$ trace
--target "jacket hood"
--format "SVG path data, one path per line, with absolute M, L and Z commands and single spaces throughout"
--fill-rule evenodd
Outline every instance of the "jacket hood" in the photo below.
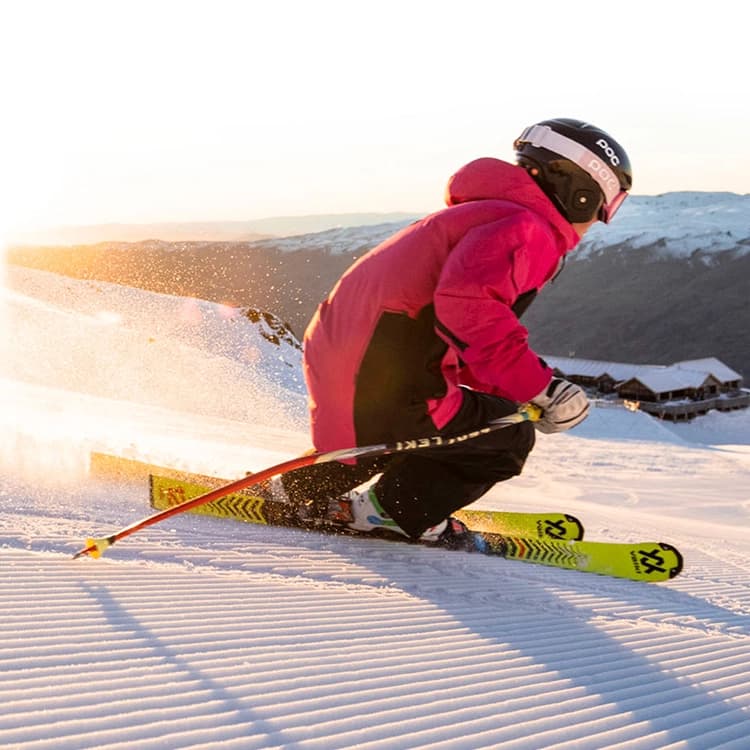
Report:
M 580 241 L 579 235 L 568 221 L 564 218 L 534 181 L 522 167 L 505 162 L 496 158 L 484 157 L 470 162 L 458 170 L 449 180 L 446 188 L 445 201 L 449 207 L 463 203 L 481 200 L 505 200 L 521 205 L 546 219 L 561 236 L 569 250 Z

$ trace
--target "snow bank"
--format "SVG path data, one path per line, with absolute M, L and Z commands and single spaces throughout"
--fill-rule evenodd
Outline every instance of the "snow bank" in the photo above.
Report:
M 657 420 L 644 412 L 627 410 L 621 406 L 611 406 L 601 402 L 595 403 L 588 418 L 571 432 L 571 436 L 593 439 L 612 440 L 627 440 L 682 444 L 688 442 L 689 438 L 679 436 L 666 427 L 664 423 Z
M 201 414 L 297 429 L 306 425 L 304 385 L 301 374 L 301 350 L 287 342 L 271 343 L 263 320 L 253 326 L 241 310 L 199 300 L 174 297 L 108 283 L 76 280 L 40 271 L 9 266 L 8 287 L 3 291 L 6 322 L 13 334 L 0 340 L 0 376 L 67 390 Z
M 729 412 L 710 411 L 707 415 L 699 417 L 688 423 L 675 423 L 667 424 L 667 429 L 681 439 L 691 442 L 709 446 L 750 446 L 750 408 Z

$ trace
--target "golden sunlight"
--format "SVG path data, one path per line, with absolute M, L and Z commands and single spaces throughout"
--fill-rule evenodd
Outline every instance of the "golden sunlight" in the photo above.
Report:
M 2 223 L 2 215 L 0 212 L 0 341 L 7 341 L 10 333 L 7 329 L 7 309 L 6 286 L 6 235 L 4 227 Z

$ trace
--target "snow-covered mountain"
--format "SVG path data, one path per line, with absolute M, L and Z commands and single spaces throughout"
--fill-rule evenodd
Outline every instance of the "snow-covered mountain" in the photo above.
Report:
M 750 195 L 687 192 L 629 198 L 610 226 L 596 225 L 569 257 L 565 272 L 539 296 L 526 317 L 536 349 L 555 355 L 656 364 L 715 355 L 747 377 L 750 372 L 750 309 L 747 304 L 747 280 L 750 276 Z M 109 242 L 91 246 L 44 248 L 20 247 L 10 251 L 11 262 L 85 278 L 94 278 L 182 296 L 191 296 L 239 306 L 257 305 L 281 317 L 300 338 L 313 312 L 353 260 L 411 221 L 406 218 L 399 221 L 353 227 L 333 227 L 321 232 L 247 242 L 166 242 L 159 240 L 131 243 Z
M 198 222 L 128 225 L 116 224 L 58 228 L 16 236 L 14 242 L 27 245 L 77 245 L 107 242 L 144 242 L 157 239 L 166 243 L 199 242 L 254 241 L 253 233 L 267 235 L 257 241 L 270 239 L 289 251 L 315 247 L 334 252 L 349 252 L 361 245 L 373 246 L 397 229 L 420 217 L 415 214 L 341 214 L 277 217 L 250 221 Z M 683 191 L 654 196 L 630 196 L 611 225 L 593 227 L 580 249 L 590 251 L 625 243 L 638 247 L 660 243 L 665 252 L 684 256 L 696 251 L 720 251 L 741 248 L 747 253 L 750 246 L 750 196 L 724 192 Z
M 674 192 L 656 196 L 630 196 L 610 225 L 597 224 L 589 231 L 577 251 L 576 257 L 585 257 L 590 253 L 623 246 L 634 248 L 656 246 L 662 254 L 674 257 L 690 257 L 694 252 L 713 253 L 734 250 L 741 254 L 750 253 L 750 195 L 708 192 Z M 311 234 L 270 240 L 275 246 L 287 251 L 313 248 L 335 253 L 359 251 L 363 247 L 372 247 L 412 221 L 414 217 L 406 217 L 398 222 L 381 222 L 359 227 L 338 227 Z M 267 244 L 269 240 L 259 240 L 258 245 Z
M 478 505 L 513 510 L 565 510 L 582 518 L 590 539 L 660 539 L 678 545 L 686 555 L 686 570 L 669 584 L 644 584 L 378 540 L 340 538 L 185 514 L 132 535 L 99 559 L 69 559 L 87 537 L 109 534 L 149 513 L 146 482 L 100 479 L 87 472 L 92 449 L 232 479 L 299 454 L 309 446 L 304 418 L 299 420 L 298 350 L 292 341 L 276 346 L 273 320 L 207 303 L 24 269 L 8 269 L 8 287 L 0 290 L 0 745 L 13 750 L 276 748 L 460 750 L 569 750 L 698 748 L 745 750 L 750 730 L 750 413 L 713 414 L 693 423 L 671 427 L 640 413 L 600 407 L 576 431 L 540 438 L 522 476 L 492 489 Z
M 666 365 L 673 361 L 716 356 L 747 377 L 750 372 L 750 307 L 747 303 L 748 280 L 750 276 L 750 196 L 720 193 L 672 193 L 652 198 L 635 197 L 628 199 L 610 226 L 595 225 L 568 258 L 567 266 L 558 280 L 547 286 L 524 319 L 536 348 L 550 354 L 608 360 L 622 358 L 637 363 Z
M 583 257 L 588 253 L 618 246 L 627 246 L 631 248 L 654 247 L 662 254 L 673 257 L 689 257 L 695 253 L 717 253 L 731 250 L 741 254 L 750 254 L 750 196 L 731 193 L 689 192 L 674 192 L 656 196 L 630 196 L 610 225 L 596 224 L 587 234 L 578 253 Z

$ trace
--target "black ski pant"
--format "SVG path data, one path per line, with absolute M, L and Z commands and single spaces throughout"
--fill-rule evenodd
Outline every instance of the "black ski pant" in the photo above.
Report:
M 284 487 L 292 502 L 310 506 L 312 513 L 318 515 L 326 508 L 328 500 L 343 494 L 381 473 L 373 489 L 382 507 L 404 531 L 415 539 L 425 530 L 446 518 L 453 512 L 477 500 L 496 484 L 519 474 L 534 444 L 535 434 L 532 422 L 521 422 L 453 445 L 385 456 L 360 459 L 355 465 L 332 462 L 303 468 L 283 476 Z M 454 418 L 437 434 L 447 437 L 463 434 L 481 428 L 493 420 L 517 411 L 517 403 L 487 394 L 465 389 L 461 408 Z M 403 435 L 404 439 L 430 436 L 421 435 Z

